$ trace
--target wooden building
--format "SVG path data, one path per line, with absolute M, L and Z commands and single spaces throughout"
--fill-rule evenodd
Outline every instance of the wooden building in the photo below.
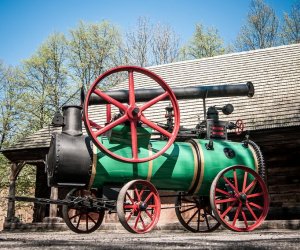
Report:
M 290 45 L 246 52 L 236 53 L 208 58 L 179 62 L 148 68 L 163 78 L 171 87 L 201 85 L 208 85 L 252 82 L 255 87 L 255 94 L 253 98 L 238 97 L 234 98 L 221 98 L 207 99 L 207 106 L 220 105 L 232 103 L 236 110 L 228 117 L 221 117 L 221 119 L 233 121 L 243 119 L 251 139 L 259 145 L 264 155 L 267 169 L 267 183 L 271 199 L 271 208 L 267 219 L 300 219 L 300 88 L 300 44 Z M 49 146 L 50 138 L 54 128 L 46 127 L 35 133 L 25 138 L 9 148 L 1 151 L 11 162 L 11 176 L 9 194 L 14 196 L 15 190 L 15 181 L 24 164 L 29 163 L 37 167 L 36 197 L 49 197 L 51 192 L 46 183 L 46 177 L 44 173 L 44 162 Z M 179 102 L 181 114 L 181 125 L 193 128 L 198 121 L 198 115 L 203 116 L 202 100 L 184 100 Z M 43 208 L 36 207 L 34 221 L 41 221 L 43 217 L 49 216 L 47 211 Z M 14 202 L 10 201 L 8 207 L 6 226 L 14 220 Z M 142 82 L 142 88 L 149 88 L 154 87 L 152 82 Z M 231 139 L 243 139 L 231 134 Z M 52 197 L 56 197 L 55 189 L 52 189 Z M 155 116 L 155 112 L 151 115 Z

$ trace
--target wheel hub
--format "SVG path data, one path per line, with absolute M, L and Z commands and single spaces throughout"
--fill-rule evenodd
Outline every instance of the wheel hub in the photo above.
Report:
M 135 106 L 130 106 L 127 111 L 128 118 L 132 120 L 136 120 L 140 118 L 141 115 L 139 107 Z
M 146 210 L 148 206 L 149 205 L 145 202 L 140 202 L 139 207 L 140 210 L 142 211 L 146 211 Z
M 241 204 L 246 204 L 247 200 L 247 195 L 245 193 L 241 193 L 239 196 L 239 200 L 243 203 Z

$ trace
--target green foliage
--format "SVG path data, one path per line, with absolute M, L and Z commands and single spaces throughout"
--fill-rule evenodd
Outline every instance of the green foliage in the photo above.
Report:
M 197 24 L 195 30 L 195 32 L 190 42 L 185 46 L 181 49 L 181 59 L 185 60 L 188 59 L 194 59 L 206 57 L 210 57 L 218 55 L 223 54 L 225 53 L 225 49 L 223 45 L 223 41 L 220 37 L 217 30 L 213 28 L 209 28 L 205 29 L 203 25 L 199 24 Z
M 28 132 L 37 130 L 42 128 L 46 125 L 48 125 L 55 111 L 59 110 L 63 103 L 70 95 L 67 79 L 68 79 L 68 75 L 66 66 L 67 44 L 65 37 L 61 34 L 53 34 L 48 38 L 46 42 L 42 44 L 33 56 L 23 62 L 23 68 L 22 85 L 24 92 L 21 97 L 22 101 L 27 104 L 23 107 L 23 112 L 27 114 L 28 122 Z
M 9 173 L 10 175 L 9 167 L 9 163 L 7 159 L 1 154 L 0 155 L 0 190 L 7 189 L 9 185 Z
M 239 34 L 236 41 L 235 46 L 238 51 L 245 51 L 250 50 L 261 49 L 270 47 L 278 45 L 278 29 L 279 23 L 275 13 L 273 9 L 269 6 L 264 3 L 263 0 L 252 0 L 251 2 L 250 9 L 247 20 L 247 24 L 243 25 Z
M 35 184 L 36 174 L 36 167 L 31 165 L 25 165 L 19 175 L 16 184 L 16 195 L 19 196 L 30 196 L 34 195 Z
M 11 67 L 6 67 L 2 62 L 0 65 L 0 106 L 1 104 L 0 113 L 0 148 L 7 146 L 13 141 L 14 141 L 19 130 L 23 125 L 23 120 L 24 116 L 22 110 L 23 104 L 19 97 L 22 95 L 23 90 L 20 85 L 20 73 L 18 69 Z

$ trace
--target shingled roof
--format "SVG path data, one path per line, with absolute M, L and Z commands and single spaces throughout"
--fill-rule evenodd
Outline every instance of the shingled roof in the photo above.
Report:
M 179 87 L 199 85 L 206 85 L 227 84 L 253 82 L 255 89 L 255 94 L 253 98 L 242 97 L 220 98 L 207 99 L 207 106 L 218 105 L 223 105 L 229 103 L 233 104 L 235 108 L 235 112 L 228 117 L 220 117 L 229 120 L 234 121 L 238 119 L 243 119 L 248 130 L 257 130 L 284 127 L 300 126 L 300 44 L 293 45 L 283 46 L 259 50 L 230 54 L 208 58 L 179 62 L 151 67 L 147 68 L 160 76 L 168 83 L 170 87 Z M 188 127 L 194 127 L 198 120 L 197 114 L 203 117 L 202 100 L 181 100 L 179 103 L 181 115 L 181 125 Z M 22 149 L 48 147 L 50 140 L 50 134 L 54 130 L 47 127 L 40 130 L 17 143 L 6 150 L 17 150 Z M 146 79 L 143 81 L 137 81 L 136 88 L 147 88 L 158 87 L 153 82 Z M 149 114 L 155 121 L 156 111 Z M 94 115 L 98 115 L 95 110 Z

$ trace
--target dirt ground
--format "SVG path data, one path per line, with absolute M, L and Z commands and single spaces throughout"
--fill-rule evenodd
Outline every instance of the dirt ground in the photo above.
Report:
M 86 235 L 80 234 L 76 234 L 70 231 L 50 232 L 0 232 L 0 249 L 108 249 L 112 250 L 117 249 L 193 249 L 279 249 L 300 249 L 300 230 L 259 230 L 249 233 L 237 233 L 226 230 L 220 230 L 212 233 L 196 234 L 184 231 L 173 231 L 155 230 L 150 233 L 142 235 L 131 234 L 124 230 L 97 230 L 99 231 Z

